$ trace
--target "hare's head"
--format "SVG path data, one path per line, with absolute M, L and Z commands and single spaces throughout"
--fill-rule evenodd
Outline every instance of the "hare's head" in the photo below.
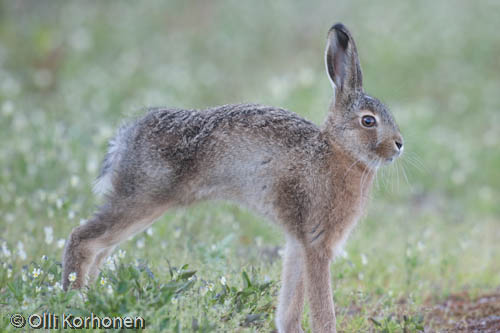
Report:
M 336 24 L 329 31 L 325 55 L 326 69 L 335 91 L 335 98 L 330 111 L 326 129 L 340 146 L 358 160 L 363 162 L 370 167 L 377 167 L 382 164 L 390 163 L 403 152 L 403 139 L 394 118 L 385 106 L 377 99 L 369 96 L 363 91 L 362 82 L 362 73 L 354 40 L 346 27 L 341 24 Z

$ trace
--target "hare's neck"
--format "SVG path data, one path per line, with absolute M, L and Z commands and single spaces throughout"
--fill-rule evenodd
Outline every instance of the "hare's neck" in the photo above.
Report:
M 368 196 L 371 188 L 376 171 L 375 169 L 371 168 L 365 163 L 354 157 L 348 152 L 338 145 L 333 143 L 331 143 L 333 163 L 329 164 L 333 167 L 332 173 L 335 177 L 334 181 L 340 181 L 340 185 L 342 186 L 356 197 L 361 198 L 363 204 Z

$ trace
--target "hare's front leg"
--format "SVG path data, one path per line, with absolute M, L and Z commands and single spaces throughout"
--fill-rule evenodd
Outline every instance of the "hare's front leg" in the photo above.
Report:
M 322 332 L 336 332 L 336 321 L 332 294 L 331 283 L 330 269 L 331 253 L 325 247 L 318 244 L 318 245 L 305 248 L 305 267 L 306 287 L 310 309 L 310 321 L 313 332 L 317 333 Z
M 303 309 L 304 297 L 304 257 L 302 244 L 297 241 L 294 237 L 288 236 L 286 244 L 282 276 L 282 286 L 280 291 L 279 302 L 277 312 L 276 325 L 280 333 L 284 332 L 288 333 L 303 332 L 301 325 L 301 321 Z

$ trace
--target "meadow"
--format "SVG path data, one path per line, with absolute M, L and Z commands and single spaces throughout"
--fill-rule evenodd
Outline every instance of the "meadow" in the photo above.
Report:
M 280 283 L 283 236 L 276 226 L 249 211 L 227 202 L 211 202 L 169 211 L 149 229 L 121 245 L 106 262 L 97 282 L 85 292 L 62 292 L 60 283 L 62 247 L 72 228 L 89 219 L 101 201 L 91 191 L 109 140 L 120 123 L 143 114 L 148 106 L 199 108 L 230 103 L 253 102 L 288 108 L 321 125 L 333 92 L 324 70 L 323 56 L 326 33 L 332 24 L 341 21 L 349 27 L 357 41 L 367 92 L 382 99 L 391 109 L 406 140 L 405 154 L 398 162 L 379 171 L 366 214 L 331 267 L 338 332 L 500 332 L 500 92 L 500 3 L 495 1 L 330 1 L 203 1 L 13 1 L 2 0 L 0 10 L 0 331 L 17 332 L 10 322 L 11 315 L 49 312 L 59 314 L 144 317 L 148 332 L 269 332 L 275 330 L 274 315 Z M 302 327 L 310 332 L 306 309 Z

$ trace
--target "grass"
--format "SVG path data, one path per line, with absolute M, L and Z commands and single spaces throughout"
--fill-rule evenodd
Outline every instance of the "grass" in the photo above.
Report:
M 288 108 L 319 124 L 325 116 L 331 93 L 322 60 L 326 32 L 333 22 L 342 21 L 353 31 L 360 52 L 366 90 L 390 106 L 406 139 L 406 151 L 403 160 L 379 173 L 368 211 L 332 267 L 338 331 L 349 332 L 370 331 L 391 332 L 438 331 L 456 328 L 462 317 L 436 311 L 436 307 L 459 294 L 474 299 L 498 291 L 500 284 L 500 175 L 500 95 L 500 42 L 497 35 L 499 5 L 493 2 L 443 1 L 400 2 L 391 0 L 381 4 L 368 1 L 318 2 L 313 9 L 310 2 L 277 0 L 271 3 L 152 1 L 146 3 L 129 1 L 83 2 L 49 1 L 0 1 L 0 313 L 0 331 L 16 331 L 9 323 L 11 313 L 58 313 L 144 316 L 147 331 L 272 331 L 277 294 L 280 284 L 282 235 L 275 226 L 230 203 L 206 203 L 169 212 L 149 230 L 122 244 L 108 261 L 98 281 L 85 293 L 62 293 L 59 285 L 61 249 L 71 229 L 91 216 L 99 200 L 90 191 L 110 136 L 123 120 L 141 114 L 146 106 L 162 105 L 192 108 L 239 102 L 256 102 Z M 473 320 L 490 314 L 475 311 Z M 306 316 L 302 326 L 310 330 Z

